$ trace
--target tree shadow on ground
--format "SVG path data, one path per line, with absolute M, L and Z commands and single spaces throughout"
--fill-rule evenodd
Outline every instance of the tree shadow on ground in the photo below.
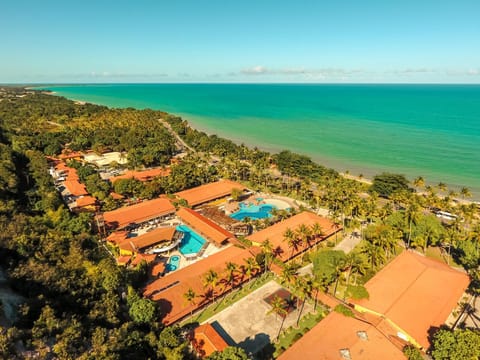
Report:
M 172 308 L 172 303 L 169 301 L 165 299 L 160 299 L 155 302 L 157 302 L 157 306 L 159 310 L 160 314 L 158 319 L 161 323 L 165 317 L 171 312 Z
M 256 354 L 260 354 L 265 347 L 271 343 L 269 335 L 264 333 L 257 333 L 253 338 L 251 337 L 246 338 L 241 342 L 238 343 L 237 346 L 245 350 L 249 356 L 253 356 L 256 359 L 270 359 L 267 357 L 257 357 Z

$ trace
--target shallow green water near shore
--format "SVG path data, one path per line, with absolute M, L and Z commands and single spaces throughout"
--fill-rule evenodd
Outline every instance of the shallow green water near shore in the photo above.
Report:
M 401 172 L 411 179 L 420 175 L 433 185 L 441 181 L 455 187 L 468 186 L 480 199 L 480 85 L 312 85 L 236 84 L 138 84 L 116 85 L 84 85 L 50 86 L 46 88 L 68 98 L 119 107 L 152 108 L 181 115 L 195 127 L 219 135 L 272 151 L 287 149 L 308 155 L 319 162 L 341 171 L 349 170 L 352 174 L 369 176 L 384 171 Z

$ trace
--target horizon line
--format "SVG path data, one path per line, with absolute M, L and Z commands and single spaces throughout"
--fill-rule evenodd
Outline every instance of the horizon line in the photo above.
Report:
M 0 86 L 18 86 L 22 87 L 33 86 L 37 87 L 42 86 L 53 86 L 76 85 L 193 85 L 197 84 L 214 85 L 461 85 L 478 86 L 480 83 L 448 82 L 227 82 L 193 81 L 191 82 L 20 82 L 0 83 Z

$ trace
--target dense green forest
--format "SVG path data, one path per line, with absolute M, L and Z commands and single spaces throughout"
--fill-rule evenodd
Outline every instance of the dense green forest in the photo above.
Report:
M 99 198 L 103 211 L 120 206 L 108 195 L 113 191 L 131 197 L 147 199 L 200 185 L 223 177 L 244 182 L 252 189 L 290 196 L 298 201 L 302 208 L 326 208 L 334 222 L 346 231 L 361 229 L 362 244 L 355 252 L 347 256 L 333 252 L 312 257 L 320 288 L 327 291 L 338 286 L 343 274 L 348 273 L 347 288 L 351 296 L 362 293 L 361 288 L 350 287 L 351 275 L 361 284 L 373 275 L 398 252 L 400 246 L 413 248 L 424 253 L 435 248 L 447 261 L 468 271 L 472 279 L 471 293 L 478 293 L 480 256 L 479 252 L 480 230 L 478 210 L 474 204 L 457 200 L 469 198 L 468 188 L 457 194 L 441 183 L 436 186 L 426 186 L 421 176 L 411 183 L 400 174 L 379 174 L 370 185 L 341 177 L 337 172 L 314 163 L 310 158 L 287 151 L 272 154 L 195 130 L 179 117 L 153 110 L 115 109 L 89 104 L 82 104 L 40 92 L 6 87 L 0 99 L 0 243 L 1 267 L 9 280 L 7 285 L 23 299 L 16 317 L 2 320 L 3 326 L 0 330 L 0 358 L 115 359 L 194 359 L 188 348 L 186 339 L 187 329 L 176 327 L 164 328 L 156 319 L 160 311 L 152 301 L 140 297 L 140 288 L 147 277 L 143 265 L 133 270 L 118 267 L 102 246 L 91 225 L 90 213 L 73 214 L 66 208 L 48 172 L 47 155 L 58 155 L 67 145 L 70 150 L 118 151 L 127 155 L 128 167 L 136 169 L 152 166 L 166 166 L 179 151 L 174 138 L 158 119 L 164 119 L 185 142 L 196 150 L 170 166 L 172 174 L 143 183 L 132 179 L 117 182 L 112 186 L 100 180 L 98 173 L 92 166 L 71 162 L 90 193 Z M 462 340 L 462 330 L 448 333 L 442 332 L 435 343 L 437 358 L 445 358 L 447 343 Z M 243 359 L 246 355 L 234 348 L 211 358 Z M 456 216 L 456 221 L 440 221 L 432 209 L 442 209 Z M 256 223 L 256 228 L 269 225 Z M 265 249 L 263 259 L 269 259 Z
M 0 103 L 0 249 L 2 270 L 8 274 L 10 288 L 23 298 L 17 316 L 13 319 L 4 319 L 5 326 L 0 330 L 0 358 L 119 359 L 182 359 L 192 357 L 187 346 L 185 329 L 165 327 L 155 320 L 158 314 L 155 303 L 140 297 L 138 289 L 145 277 L 145 269 L 141 266 L 133 270 L 126 270 L 117 266 L 112 258 L 99 245 L 97 237 L 91 230 L 91 217 L 87 212 L 75 216 L 66 209 L 54 186 L 45 155 L 59 154 L 65 144 L 76 150 L 95 148 L 99 151 L 108 149 L 128 152 L 129 163 L 137 166 L 167 163 L 175 151 L 174 140 L 156 120 L 159 114 L 131 109 L 113 110 L 90 104 L 80 105 L 59 97 L 36 93 L 23 97 L 4 97 Z M 84 181 L 94 174 L 87 168 L 78 171 Z M 12 89 L 8 94 L 24 94 L 22 90 Z

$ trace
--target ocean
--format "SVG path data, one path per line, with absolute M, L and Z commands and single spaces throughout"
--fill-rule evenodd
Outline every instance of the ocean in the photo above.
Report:
M 443 182 L 457 190 L 463 186 L 469 187 L 476 199 L 480 199 L 480 85 L 352 85 L 264 84 L 118 84 L 96 85 L 66 85 L 45 87 L 64 97 L 116 107 L 150 108 L 180 115 L 195 128 L 269 151 L 275 152 L 285 149 L 310 156 L 316 161 L 342 172 L 369 177 L 384 171 L 402 173 L 410 179 L 421 176 L 431 185 Z

